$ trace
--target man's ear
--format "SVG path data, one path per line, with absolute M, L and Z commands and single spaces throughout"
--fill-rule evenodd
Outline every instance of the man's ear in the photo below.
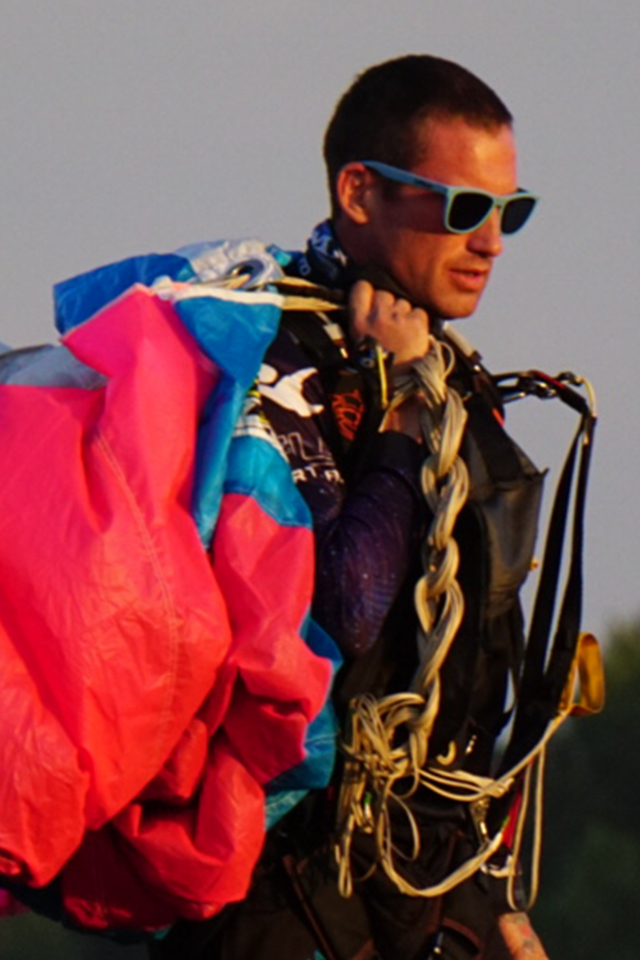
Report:
M 356 224 L 365 224 L 369 221 L 371 193 L 373 184 L 373 177 L 370 171 L 361 163 L 353 162 L 347 164 L 339 171 L 336 182 L 336 196 L 342 214 Z

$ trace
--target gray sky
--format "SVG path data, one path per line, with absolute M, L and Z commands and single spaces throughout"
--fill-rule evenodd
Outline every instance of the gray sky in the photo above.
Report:
M 640 476 L 636 390 L 640 342 L 638 244 L 640 201 L 637 172 L 640 153 L 639 90 L 640 9 L 637 0 L 403 0 L 383 4 L 365 0 L 0 0 L 1 165 L 4 313 L 0 339 L 19 345 L 53 339 L 49 288 L 56 281 L 111 260 L 217 237 L 254 235 L 297 248 L 327 209 L 319 144 L 335 100 L 359 70 L 382 59 L 409 52 L 431 52 L 460 61 L 492 84 L 514 112 L 521 158 L 520 183 L 542 195 L 543 203 L 525 232 L 509 241 L 479 312 L 460 329 L 479 346 L 492 370 L 539 367 L 553 373 L 570 367 L 595 383 L 601 413 L 588 515 L 586 625 L 602 634 L 612 622 L 639 613 L 640 506 L 635 479 Z M 574 420 L 555 405 L 531 402 L 511 415 L 512 430 L 541 465 L 557 465 L 571 434 Z

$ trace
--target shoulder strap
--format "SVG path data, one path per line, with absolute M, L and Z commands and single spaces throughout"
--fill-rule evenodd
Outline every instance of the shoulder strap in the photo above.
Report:
M 502 761 L 501 773 L 505 773 L 523 759 L 541 738 L 548 724 L 556 715 L 576 651 L 579 636 L 582 602 L 582 574 L 583 530 L 588 478 L 596 419 L 594 402 L 589 383 L 567 371 L 553 378 L 539 371 L 533 371 L 492 375 L 482 366 L 480 354 L 456 331 L 447 324 L 441 335 L 455 350 L 459 364 L 471 380 L 471 396 L 480 394 L 491 403 L 492 397 L 498 397 L 492 408 L 501 417 L 505 403 L 527 396 L 536 396 L 542 399 L 557 398 L 580 414 L 580 421 L 559 479 L 549 522 L 543 562 L 517 691 L 517 706 L 511 737 Z M 550 653 L 549 648 L 562 566 L 562 560 L 572 499 L 573 505 L 571 552 L 563 597 Z M 588 401 L 576 388 L 585 386 L 589 396 Z M 491 449 L 491 431 L 482 437 Z
M 588 476 L 596 417 L 591 405 L 572 386 L 584 383 L 572 374 L 562 374 L 555 379 L 535 371 L 524 374 L 506 375 L 495 378 L 504 395 L 522 395 L 532 394 L 545 397 L 557 397 L 580 413 L 580 422 L 566 459 L 559 481 L 550 518 L 543 563 L 526 648 L 513 731 L 502 762 L 502 773 L 512 768 L 534 747 L 557 712 L 576 649 L 579 634 L 582 600 L 582 574 L 583 528 Z M 573 492 L 573 509 L 570 558 L 564 593 L 550 654 L 547 657 L 561 571 L 563 547 Z M 577 476 L 574 484 L 577 463 Z

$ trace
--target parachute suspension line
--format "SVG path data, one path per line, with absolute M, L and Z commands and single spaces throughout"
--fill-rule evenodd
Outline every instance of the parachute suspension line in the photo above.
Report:
M 469 485 L 467 468 L 459 453 L 467 417 L 460 395 L 446 387 L 446 380 L 453 366 L 453 354 L 448 346 L 435 341 L 437 348 L 416 363 L 414 369 L 419 384 L 418 393 L 424 400 L 421 410 L 421 424 L 426 445 L 429 452 L 421 471 L 422 490 L 433 519 L 423 549 L 422 557 L 424 573 L 415 587 L 415 605 L 419 620 L 418 638 L 419 666 L 411 687 L 433 705 L 433 716 L 424 722 L 424 728 L 430 732 L 439 706 L 439 671 L 460 625 L 464 610 L 464 599 L 456 577 L 459 564 L 459 553 L 453 530 L 457 517 L 467 498 Z M 421 766 L 426 759 L 427 740 L 423 738 L 424 755 Z
M 524 909 L 528 910 L 536 901 L 539 887 L 542 835 L 544 770 L 546 757 L 546 742 L 535 754 L 525 768 L 523 780 L 521 805 L 517 818 L 510 861 L 512 867 L 507 874 L 507 900 L 512 910 L 516 911 Z M 516 897 L 515 886 L 518 873 L 517 869 L 524 843 L 524 834 L 531 794 L 531 781 L 535 775 L 535 784 L 533 833 L 529 890 L 525 906 Z
M 431 777 L 426 768 L 429 740 L 440 704 L 440 670 L 457 632 L 464 612 L 463 594 L 456 578 L 460 555 L 452 533 L 456 519 L 468 495 L 468 470 L 459 455 L 467 415 L 460 396 L 446 385 L 454 363 L 453 351 L 447 344 L 432 338 L 429 351 L 400 379 L 388 410 L 394 410 L 413 395 L 421 400 L 420 423 L 428 454 L 421 472 L 422 490 L 433 518 L 422 550 L 423 574 L 415 588 L 415 602 L 419 620 L 418 641 L 419 665 L 409 692 L 377 699 L 367 694 L 351 700 L 347 727 L 341 746 L 346 758 L 338 806 L 338 837 L 336 847 L 340 892 L 347 897 L 352 892 L 351 845 L 357 829 L 375 835 L 377 860 L 402 893 L 414 896 L 437 896 L 471 876 L 496 851 L 501 841 L 501 834 L 439 884 L 423 889 L 414 888 L 395 870 L 395 858 L 414 859 L 421 848 L 418 828 L 406 801 Z M 495 792 L 491 780 L 452 772 L 442 774 L 440 792 L 458 798 L 460 793 L 469 802 Z M 413 850 L 401 852 L 393 844 L 390 809 L 393 805 L 404 813 L 410 828 Z M 496 796 L 505 792 L 500 784 Z
M 195 289 L 224 289 L 232 291 L 264 291 L 276 293 L 281 296 L 281 308 L 285 311 L 294 311 L 327 312 L 344 309 L 344 295 L 342 291 L 336 291 L 300 278 L 283 276 L 268 283 L 254 282 L 248 269 L 250 265 L 239 263 L 235 269 L 220 277 L 210 280 L 187 282 Z

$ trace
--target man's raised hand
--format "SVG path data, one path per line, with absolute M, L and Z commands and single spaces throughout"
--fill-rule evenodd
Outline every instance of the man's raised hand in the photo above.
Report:
M 350 330 L 354 342 L 356 346 L 369 336 L 379 343 L 382 348 L 393 355 L 393 366 L 397 368 L 407 365 L 425 354 L 429 347 L 429 321 L 426 311 L 412 306 L 408 300 L 396 297 L 388 291 L 376 289 L 371 283 L 365 280 L 358 280 L 351 289 L 349 300 Z

